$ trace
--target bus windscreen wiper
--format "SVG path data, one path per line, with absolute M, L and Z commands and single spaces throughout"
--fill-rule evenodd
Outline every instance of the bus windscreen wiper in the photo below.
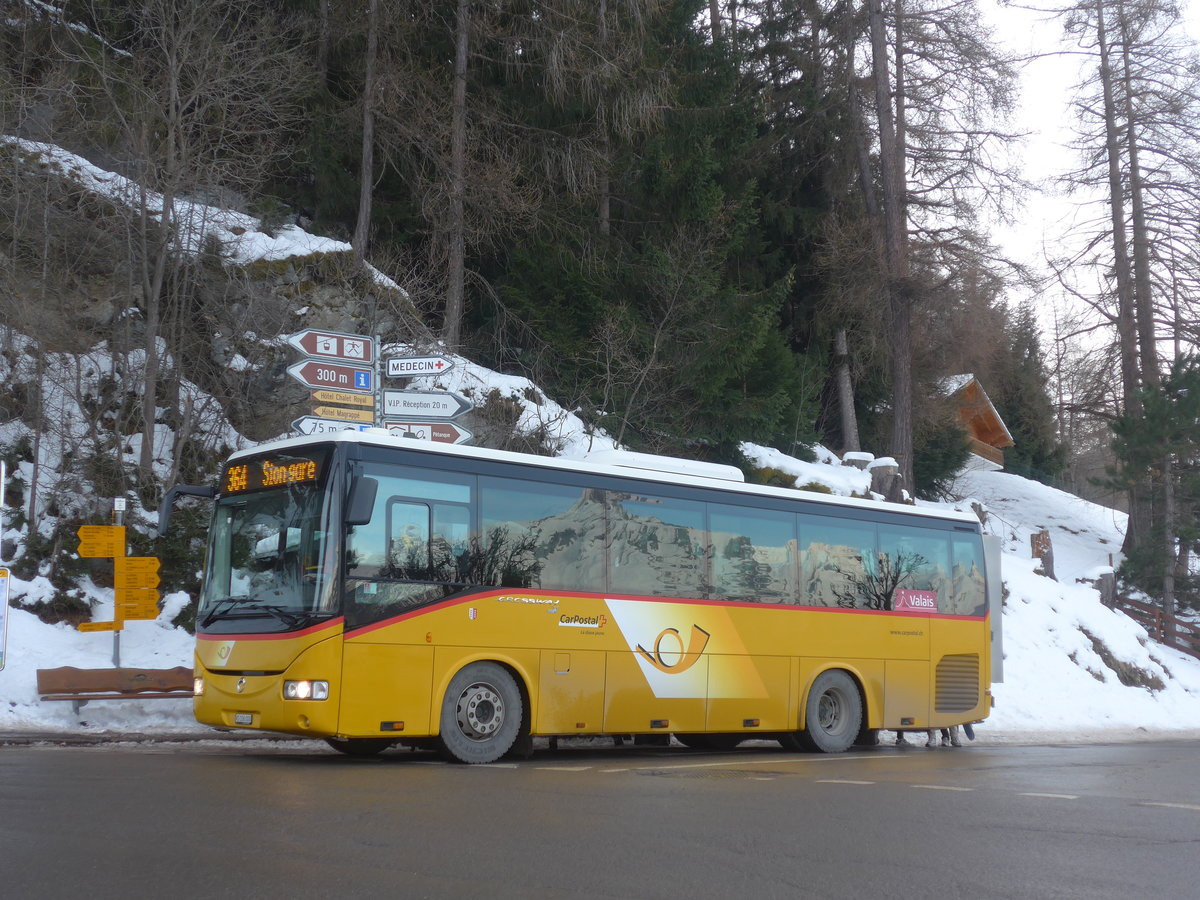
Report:
M 258 603 L 242 603 L 236 611 L 230 610 L 229 607 L 240 602 L 238 598 L 228 598 L 219 601 L 200 623 L 202 627 L 206 627 L 219 619 L 261 618 L 265 615 L 272 616 L 291 628 L 308 622 L 314 617 L 314 613 L 291 611 L 282 606 Z
M 224 617 L 224 611 L 237 603 L 241 602 L 241 598 L 236 598 L 230 597 L 216 602 L 204 617 L 200 623 L 201 627 L 206 627 L 210 625 L 218 619 Z

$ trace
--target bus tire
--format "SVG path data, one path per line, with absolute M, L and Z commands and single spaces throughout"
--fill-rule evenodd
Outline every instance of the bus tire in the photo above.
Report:
M 443 701 L 440 720 L 439 749 L 443 757 L 451 761 L 472 764 L 490 763 L 500 758 L 513 746 L 521 732 L 523 713 L 522 694 L 512 674 L 502 666 L 493 662 L 477 662 L 464 667 L 451 679 Z
M 332 748 L 340 753 L 353 757 L 364 758 L 376 756 L 393 745 L 396 741 L 386 738 L 353 738 L 347 739 L 325 738 L 325 742 Z
M 804 749 L 815 752 L 834 753 L 844 752 L 851 747 L 862 729 L 863 721 L 862 699 L 855 682 L 849 674 L 841 670 L 828 670 L 819 675 L 810 689 L 805 706 L 805 726 L 797 735 L 799 742 Z

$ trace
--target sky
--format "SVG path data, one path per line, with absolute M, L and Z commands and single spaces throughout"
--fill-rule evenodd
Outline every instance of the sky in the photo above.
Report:
M 1023 136 L 1020 154 L 1022 176 L 1036 188 L 1023 196 L 1012 223 L 989 222 L 993 239 L 1009 257 L 1043 271 L 1047 248 L 1051 253 L 1071 230 L 1086 228 L 1086 222 L 1104 211 L 1083 207 L 1083 197 L 1067 197 L 1054 185 L 1054 179 L 1079 165 L 1078 153 L 1070 147 L 1076 115 L 1071 107 L 1072 90 L 1088 60 L 1071 52 L 1072 45 L 1063 41 L 1062 21 L 1042 12 L 1020 6 L 1023 0 L 980 0 L 983 12 L 997 39 L 1012 53 L 1026 60 L 1021 66 L 1019 101 L 1010 127 Z M 1181 0 L 1185 30 L 1194 39 L 1200 36 L 1200 3 Z M 1048 314 L 1043 316 L 1044 327 L 1051 319 Z M 1029 2 L 1028 6 L 1053 6 Z M 1043 293 L 1034 299 L 1047 299 Z
M 988 512 L 984 529 L 1004 540 L 1003 573 L 1008 595 L 1003 616 L 1004 682 L 992 686 L 997 708 L 975 731 L 979 743 L 1112 741 L 1200 737 L 1200 661 L 1151 642 L 1143 628 L 1124 615 L 1105 608 L 1086 581 L 1116 560 L 1125 523 L 1124 515 L 1054 489 L 1001 472 L 972 472 L 960 476 L 953 506 L 967 510 L 977 503 Z M 114 664 L 114 642 L 111 633 L 81 633 L 66 625 L 47 625 L 25 610 L 9 609 L 5 668 L 0 671 L 0 733 L 115 735 L 133 733 L 218 736 L 192 720 L 190 700 L 96 701 L 74 714 L 69 703 L 39 701 L 35 670 L 66 665 L 103 668 Z M 497 374 L 458 357 L 449 373 L 413 381 L 413 389 L 455 390 L 471 397 L 499 391 L 524 409 L 517 428 L 556 435 L 561 455 L 577 458 L 613 446 L 611 440 L 587 435 L 580 421 L 525 379 Z M 84 419 L 78 404 L 79 389 L 111 371 L 112 361 L 100 344 L 74 365 L 50 360 L 45 388 L 46 418 L 58 425 L 60 433 L 42 442 L 42 467 L 50 472 L 83 437 Z M 182 231 L 186 241 L 207 233 L 235 244 L 241 260 L 346 251 L 346 246 L 290 228 L 267 236 L 249 216 L 198 206 L 180 217 L 198 232 Z M 163 611 L 156 620 L 128 622 L 120 637 L 120 664 L 127 667 L 162 668 L 192 665 L 193 637 L 170 623 L 189 598 L 179 592 L 163 597 Z M 867 493 L 869 476 L 818 447 L 818 463 L 799 461 L 771 448 L 743 445 L 747 457 L 797 476 L 798 483 L 821 482 L 837 494 Z M 25 146 L 117 201 L 130 196 L 120 179 L 56 148 Z M 1029 535 L 1044 528 L 1053 536 L 1058 582 L 1037 574 L 1029 553 Z M 1101 645 L 1118 661 L 1143 672 L 1156 689 L 1124 686 L 1095 649 Z M 11 597 L 27 603 L 49 598 L 54 591 L 45 577 L 24 581 L 12 578 Z M 86 584 L 96 622 L 112 619 L 112 590 Z M 11 366 L 32 365 L 30 354 L 0 357 L 0 380 L 27 376 Z M 249 446 L 216 412 L 208 424 L 231 447 Z M 219 405 L 185 382 L 180 392 L 192 396 L 198 409 L 219 410 Z M 17 419 L 0 425 L 0 444 L 12 444 L 22 424 Z M 137 461 L 139 438 L 128 441 L 126 461 Z M 168 448 L 174 438 L 165 424 L 155 440 Z M 12 540 L 21 536 L 3 522 L 0 537 Z M 21 473 L 27 484 L 32 473 L 24 462 Z M 85 498 L 101 509 L 105 498 Z M 150 528 L 149 515 L 137 523 Z M 261 339 L 280 343 L 282 335 Z

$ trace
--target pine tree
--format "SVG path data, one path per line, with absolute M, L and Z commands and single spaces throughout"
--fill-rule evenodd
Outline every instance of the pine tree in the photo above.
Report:
M 1140 392 L 1141 416 L 1125 414 L 1113 423 L 1114 449 L 1120 465 L 1109 476 L 1115 487 L 1126 487 L 1132 482 L 1150 483 L 1153 501 L 1162 514 L 1155 517 L 1149 538 L 1127 554 L 1121 573 L 1142 590 L 1161 596 L 1164 614 L 1175 614 L 1177 594 L 1182 596 L 1184 605 L 1197 607 L 1196 582 L 1190 562 L 1200 543 L 1200 357 L 1190 355 L 1178 359 L 1161 383 L 1147 386 Z

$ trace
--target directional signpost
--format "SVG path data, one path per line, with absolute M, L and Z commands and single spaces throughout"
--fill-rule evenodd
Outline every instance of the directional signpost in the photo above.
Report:
M 383 391 L 383 413 L 385 417 L 404 417 L 418 419 L 452 419 L 472 409 L 473 405 L 470 400 L 456 393 L 448 392 L 395 391 Z
M 155 619 L 158 615 L 158 593 L 160 561 L 154 557 L 126 557 L 125 527 L 121 525 L 83 525 L 76 531 L 80 541 L 78 555 L 83 558 L 112 558 L 114 567 L 114 602 L 113 621 L 80 623 L 77 627 L 82 632 L 110 631 L 114 633 L 113 664 L 118 668 L 120 664 L 120 634 L 127 620 Z M 114 501 L 114 514 L 120 516 L 124 500 Z
M 318 418 L 314 416 L 305 416 L 292 421 L 291 428 L 300 435 L 323 434 L 347 430 L 362 430 L 372 425 Z
M 371 365 L 375 359 L 375 340 L 369 337 L 308 329 L 291 335 L 286 339 L 290 345 L 308 357 L 330 360 L 342 360 L 365 365 Z
M 391 433 L 435 442 L 456 444 L 466 442 L 473 436 L 472 432 L 452 422 L 385 421 L 384 426 Z
M 443 356 L 427 356 L 425 357 L 394 357 L 386 359 L 386 375 L 390 377 L 413 378 L 442 374 L 450 370 L 454 365 L 453 361 Z
M 361 368 L 349 365 L 310 359 L 292 365 L 288 369 L 288 374 L 303 384 L 312 388 L 326 388 L 344 392 L 371 394 L 374 389 L 373 371 L 369 368 Z
M 118 610 L 117 619 L 155 619 L 158 614 L 158 592 L 160 560 L 153 557 L 127 557 L 121 556 L 114 559 L 115 602 Z
M 315 416 L 323 419 L 358 423 L 373 424 L 375 418 L 373 409 L 361 409 L 325 406 L 317 406 L 312 410 Z
M 314 403 L 331 403 L 343 406 L 374 408 L 374 396 L 361 394 L 330 390 L 313 390 L 310 397 Z
M 76 531 L 80 542 L 77 553 L 82 558 L 113 558 L 125 555 L 125 527 L 117 525 L 83 525 Z
M 289 335 L 287 343 L 308 357 L 287 369 L 289 375 L 311 389 L 312 415 L 304 416 L 292 422 L 292 428 L 303 435 L 318 434 L 374 425 L 376 418 L 376 391 L 379 379 L 379 364 L 376 340 L 371 337 L 310 329 Z

